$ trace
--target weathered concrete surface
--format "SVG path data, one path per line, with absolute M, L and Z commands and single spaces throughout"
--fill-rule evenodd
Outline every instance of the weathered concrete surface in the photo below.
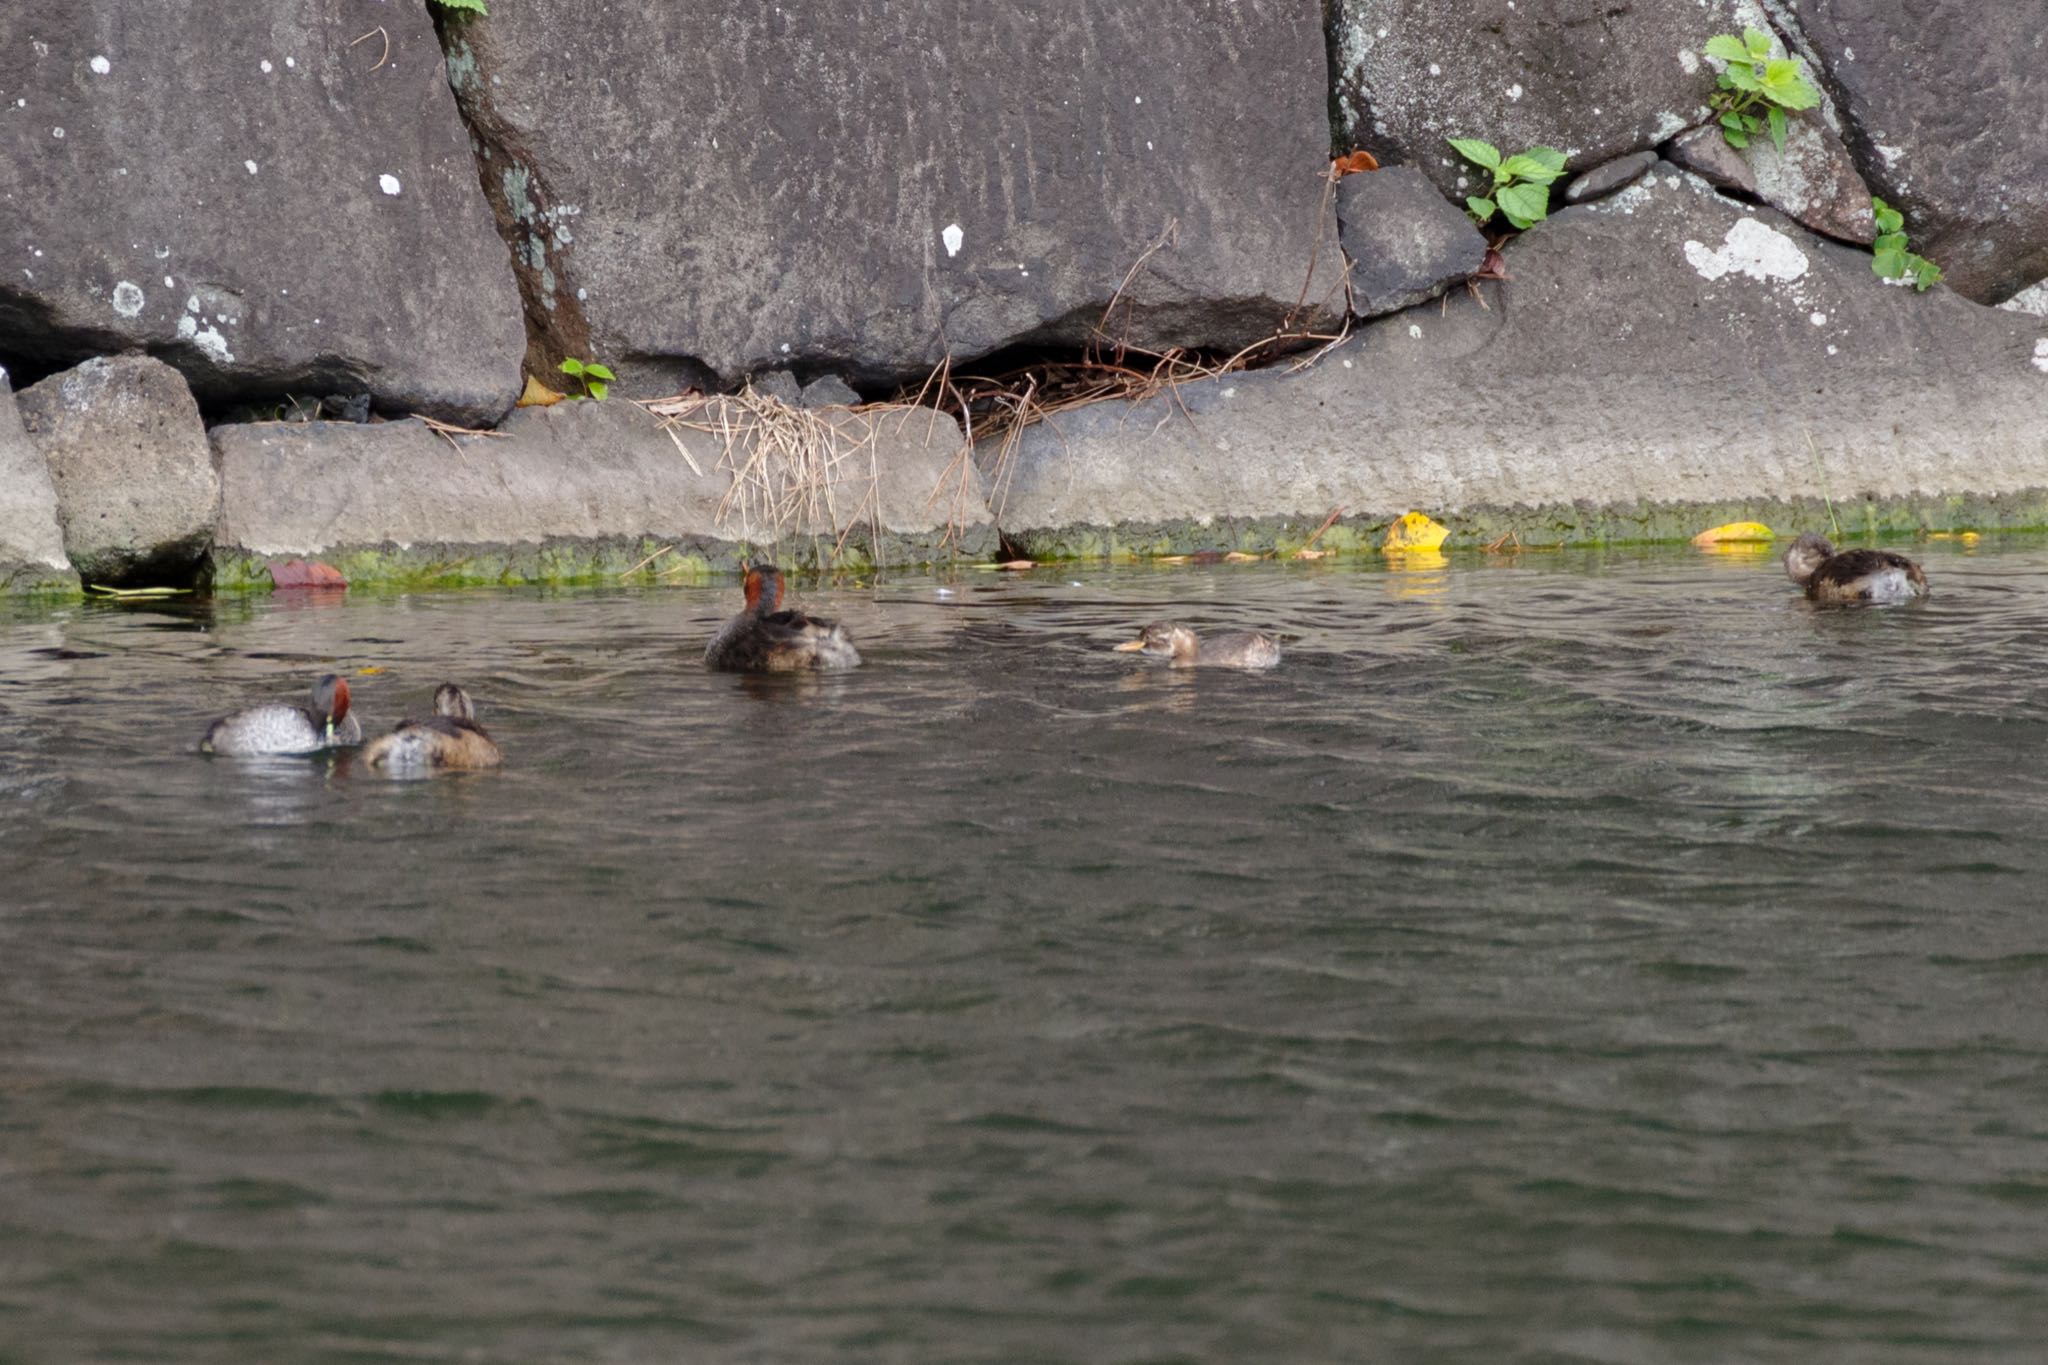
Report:
M 1783 153 L 1768 136 L 1752 139 L 1747 149 L 1732 148 L 1718 125 L 1710 124 L 1681 135 L 1666 147 L 1667 156 L 1675 164 L 1720 187 L 1753 196 L 1813 230 L 1836 239 L 1868 246 L 1876 234 L 1870 193 L 1841 137 L 1819 116 L 1790 119 Z
M 1097 553 L 1205 544 L 1262 548 L 1299 542 L 1334 507 L 1349 517 L 1321 543 L 1342 548 L 1412 507 L 1447 520 L 1459 531 L 1514 529 L 1529 543 L 1648 537 L 1748 514 L 1767 520 L 1832 498 L 1845 523 L 1995 522 L 2013 508 L 2038 518 L 2048 489 L 2048 323 L 1979 307 L 1941 289 L 1922 295 L 1876 281 L 1867 255 L 1817 238 L 1768 210 L 1744 210 L 1695 178 L 1663 165 L 1614 198 L 1560 212 L 1507 247 L 1511 283 L 1488 287 L 1490 309 L 1454 292 L 1442 316 L 1434 306 L 1376 321 L 1309 372 L 1238 375 L 1182 386 L 1170 400 L 1090 406 L 1033 428 L 992 496 L 1003 532 L 1030 554 Z
M 262 582 L 265 560 L 314 555 L 340 568 L 352 581 L 497 582 L 617 577 L 664 546 L 676 548 L 642 569 L 645 577 L 687 565 L 732 567 L 754 547 L 799 564 L 898 563 L 992 550 L 993 537 L 977 471 L 960 453 L 960 429 L 928 410 L 819 413 L 840 433 L 837 463 L 813 473 L 814 496 L 799 494 L 788 461 L 745 436 L 729 451 L 711 430 L 729 422 L 746 431 L 748 410 L 715 402 L 670 426 L 631 402 L 613 400 L 517 410 L 494 437 L 439 438 L 421 424 L 266 423 L 215 427 L 212 434 L 224 487 L 215 556 L 217 582 Z M 779 526 L 756 481 L 765 476 L 785 511 Z M 734 498 L 735 470 L 746 470 L 751 494 Z
M 1342 316 L 1342 272 L 1330 223 L 1319 223 L 1328 153 L 1327 57 L 1316 6 L 1293 0 L 1190 0 L 1167 15 L 1149 6 L 962 5 L 938 0 L 869 0 L 794 9 L 716 0 L 634 5 L 601 23 L 573 0 L 522 0 L 447 29 L 451 81 L 486 145 L 485 174 L 515 245 L 531 316 L 555 334 L 548 353 L 581 350 L 619 368 L 628 394 L 667 390 L 691 359 L 732 380 L 770 367 L 836 371 L 865 387 L 921 376 L 948 351 L 961 359 L 1012 345 L 1079 345 L 1122 289 L 1110 332 L 1142 346 L 1192 345 L 1232 350 L 1275 330 L 1299 299 L 1318 242 L 1322 263 L 1308 297 Z
M 1371 172 L 1349 174 L 1339 181 L 1336 194 L 1341 243 L 1350 266 L 1351 308 L 1354 317 L 1366 318 L 1392 312 L 1437 296 L 1484 266 L 1487 242 L 1465 213 L 1445 199 L 1419 170 L 1411 166 L 1394 166 Z
M 1565 151 L 1574 170 L 1590 167 L 1631 152 L 1653 148 L 1687 127 L 1705 121 L 1717 74 L 1700 53 L 1708 38 L 1764 21 L 1760 9 L 1742 0 L 1645 0 L 1619 5 L 1602 0 L 1480 0 L 1452 6 L 1437 0 L 1333 0 L 1329 13 L 1341 130 L 1351 142 L 1394 160 L 1418 163 L 1445 192 L 1459 199 L 1485 188 L 1443 140 L 1450 136 L 1483 138 L 1510 154 L 1538 144 Z
M 197 571 L 210 541 L 220 491 L 201 414 L 181 374 L 162 362 L 142 354 L 90 360 L 21 391 L 17 399 L 27 435 L 47 461 L 68 556 L 86 581 L 109 585 L 185 582 Z
M 25 434 L 5 370 L 0 368 L 0 591 L 25 591 L 49 588 L 77 588 L 78 579 L 65 553 L 57 512 L 57 499 L 46 461 Z
M 493 421 L 516 397 L 524 341 L 510 269 L 478 187 L 467 138 L 443 77 L 438 42 L 422 5 L 363 0 L 280 0 L 254 13 L 246 4 L 204 0 L 182 4 L 62 4 L 15 12 L 0 48 L 0 305 L 0 356 L 20 373 L 43 374 L 92 355 L 144 347 L 177 366 L 207 403 L 370 391 L 384 409 Z
M 1775 0 L 1781 13 L 1788 4 L 1845 118 L 1843 129 L 1868 184 L 1905 215 L 1914 250 L 1942 265 L 1949 285 L 1967 297 L 1994 304 L 2048 275 L 2048 14 L 2040 3 L 1990 4 L 1978 0 L 1930 0 L 1907 6 L 1891 0 Z

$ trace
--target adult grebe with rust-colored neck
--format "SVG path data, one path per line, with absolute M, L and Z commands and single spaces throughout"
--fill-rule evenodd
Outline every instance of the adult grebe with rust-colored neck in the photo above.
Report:
M 782 574 L 773 565 L 744 565 L 744 609 L 727 621 L 705 650 L 705 664 L 719 671 L 764 673 L 846 669 L 858 666 L 863 660 L 837 622 L 810 616 L 801 611 L 781 608 L 784 586 Z

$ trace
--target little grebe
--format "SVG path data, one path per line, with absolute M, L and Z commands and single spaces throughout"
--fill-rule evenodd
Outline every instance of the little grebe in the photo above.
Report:
M 723 626 L 704 652 L 705 663 L 712 669 L 735 672 L 782 672 L 846 669 L 861 665 L 861 656 L 835 621 L 807 616 L 799 610 L 778 610 L 783 592 L 783 576 L 773 566 L 751 565 L 744 568 L 745 608 Z
M 1282 658 L 1278 639 L 1262 632 L 1242 631 L 1221 633 L 1204 639 L 1188 627 L 1163 621 L 1147 624 L 1138 638 L 1113 647 L 1119 652 L 1142 652 L 1148 655 L 1167 658 L 1173 667 L 1224 666 L 1251 669 L 1276 667 Z
M 443 683 L 434 694 L 435 715 L 423 721 L 405 720 L 391 733 L 375 739 L 364 751 L 363 760 L 372 768 L 394 770 L 448 769 L 473 770 L 500 766 L 502 751 L 489 733 L 474 720 L 474 706 L 466 691 L 453 683 Z
M 346 680 L 329 673 L 313 684 L 311 709 L 272 703 L 242 709 L 212 723 L 200 744 L 201 752 L 225 755 L 298 755 L 358 744 L 363 740 L 359 721 L 350 712 L 350 694 Z
M 1807 598 L 1819 602 L 1900 603 L 1928 593 L 1927 577 L 1918 565 L 1903 555 L 1880 549 L 1853 549 L 1839 552 L 1824 536 L 1810 532 L 1800 535 L 1782 557 L 1789 578 L 1804 587 Z

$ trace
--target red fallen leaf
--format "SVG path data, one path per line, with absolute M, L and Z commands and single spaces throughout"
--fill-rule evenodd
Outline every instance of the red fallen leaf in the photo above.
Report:
M 1370 152 L 1360 149 L 1334 159 L 1332 163 L 1332 178 L 1337 179 L 1349 174 L 1378 170 L 1380 164 Z
M 282 564 L 272 563 L 268 566 L 276 589 L 345 589 L 348 585 L 344 576 L 332 566 L 320 561 L 294 559 Z
M 1511 278 L 1506 271 L 1504 257 L 1497 246 L 1488 246 L 1481 270 L 1475 273 L 1471 278 L 1478 279 L 1505 281 Z

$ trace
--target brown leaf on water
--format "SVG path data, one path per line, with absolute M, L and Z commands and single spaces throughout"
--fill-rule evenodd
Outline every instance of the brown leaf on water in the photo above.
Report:
M 346 578 L 334 567 L 323 562 L 294 559 L 282 564 L 270 563 L 269 569 L 275 589 L 309 589 L 322 590 L 345 589 L 348 585 Z
M 1223 556 L 1224 561 L 1233 563 L 1256 562 L 1266 557 L 1262 555 L 1233 550 Z

